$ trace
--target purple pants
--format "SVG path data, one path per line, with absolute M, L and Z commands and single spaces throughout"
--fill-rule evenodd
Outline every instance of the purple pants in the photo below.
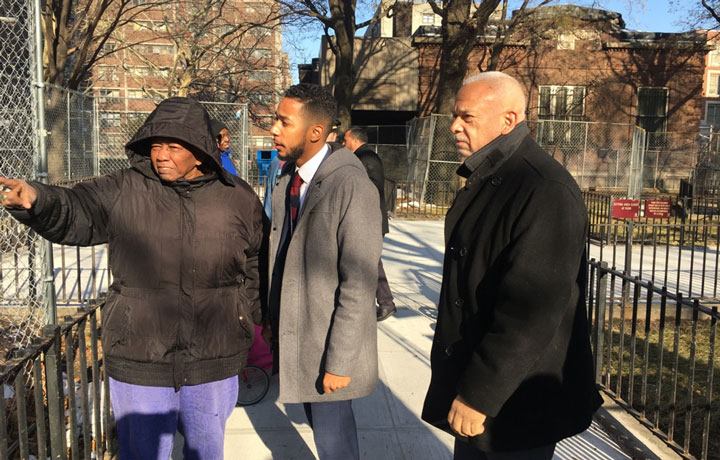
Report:
M 193 386 L 184 386 L 177 392 L 172 387 L 155 387 L 127 384 L 110 378 L 109 382 L 111 401 L 117 425 L 120 460 L 168 460 L 172 452 L 174 435 L 177 430 L 185 437 L 184 456 L 186 460 L 200 460 L 223 459 L 225 423 L 236 405 L 239 379 L 235 376 L 224 380 Z

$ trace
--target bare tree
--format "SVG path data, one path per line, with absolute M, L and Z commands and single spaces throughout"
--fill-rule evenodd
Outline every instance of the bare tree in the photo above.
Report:
M 127 24 L 149 9 L 171 0 L 147 0 L 143 1 L 123 0 L 47 0 L 41 12 L 42 18 L 44 48 L 43 59 L 43 80 L 52 85 L 46 94 L 46 111 L 48 115 L 47 126 L 52 135 L 49 139 L 48 152 L 48 168 L 51 181 L 67 179 L 65 160 L 68 136 L 67 94 L 52 87 L 59 87 L 73 89 L 81 89 L 87 82 L 92 68 L 102 59 L 118 51 L 116 48 L 106 46 L 113 31 Z
M 437 83 L 433 99 L 434 113 L 451 113 L 454 98 L 468 72 L 467 61 L 477 44 L 479 35 L 484 35 L 488 25 L 492 22 L 496 29 L 494 42 L 488 48 L 489 60 L 482 60 L 485 66 L 481 71 L 496 70 L 501 52 L 517 29 L 529 15 L 530 0 L 524 0 L 510 19 L 506 19 L 508 12 L 508 0 L 495 0 L 483 0 L 479 2 L 470 0 L 456 0 L 440 3 L 433 0 L 427 0 L 433 12 L 441 17 L 442 43 L 440 49 Z M 533 5 L 537 7 L 547 5 L 553 0 L 541 0 Z M 492 17 L 498 11 L 502 12 L 499 20 Z
M 136 19 L 126 27 L 116 29 L 111 39 L 122 51 L 109 58 L 108 64 L 121 67 L 132 94 L 156 98 L 172 96 L 191 96 L 199 99 L 229 102 L 248 102 L 250 118 L 260 125 L 265 124 L 280 88 L 285 86 L 288 68 L 286 60 L 279 51 L 280 29 L 283 19 L 281 8 L 274 1 L 250 2 L 235 0 L 181 0 L 165 5 L 159 5 Z
M 711 17 L 720 25 L 720 2 L 716 0 L 701 0 L 701 5 L 705 10 L 707 14 Z
M 135 3 L 131 0 L 47 0 L 42 11 L 44 48 L 43 64 L 45 81 L 54 85 L 74 89 L 79 88 L 87 78 L 90 70 L 99 60 L 115 51 L 104 46 L 114 30 L 134 20 L 138 15 L 168 0 L 155 0 Z
M 322 26 L 330 48 L 335 57 L 334 80 L 334 94 L 339 106 L 339 119 L 344 126 L 350 125 L 355 81 L 353 70 L 354 52 L 354 39 L 356 31 L 377 21 L 392 10 L 393 4 L 382 4 L 380 12 L 368 20 L 356 23 L 357 0 L 279 0 L 288 13 L 300 19 L 305 18 L 320 22 Z

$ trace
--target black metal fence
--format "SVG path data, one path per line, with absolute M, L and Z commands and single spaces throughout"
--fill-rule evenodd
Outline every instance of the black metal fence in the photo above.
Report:
M 588 252 L 591 257 L 605 261 L 612 267 L 644 280 L 665 285 L 669 288 L 683 293 L 686 297 L 710 300 L 720 299 L 720 287 L 718 281 L 720 270 L 720 222 L 661 224 L 615 220 L 612 224 L 596 224 L 596 235 L 591 235 L 588 240 Z
M 717 196 L 695 197 L 686 196 L 681 194 L 676 195 L 670 194 L 656 194 L 642 196 L 639 200 L 639 208 L 642 214 L 633 222 L 645 224 L 649 223 L 684 224 L 698 224 L 710 222 L 720 222 L 720 200 Z M 590 235 L 599 238 L 599 227 L 614 221 L 612 214 L 612 203 L 614 199 L 626 198 L 624 192 L 615 194 L 607 192 L 582 191 L 588 213 L 590 228 Z M 667 219 L 657 219 L 648 217 L 643 214 L 646 200 L 662 199 L 671 201 L 671 213 Z
M 707 459 L 717 458 L 720 451 L 720 399 L 718 395 L 720 382 L 715 378 L 718 368 L 715 357 L 718 310 L 700 304 L 699 300 L 689 300 L 679 293 L 671 293 L 665 287 L 659 288 L 652 283 L 609 268 L 606 263 L 592 260 L 590 264 L 589 288 L 589 312 L 597 383 L 622 406 L 685 458 Z
M 13 358 L 0 367 L 0 381 L 4 394 L 0 401 L 0 458 L 5 459 L 50 458 L 57 459 L 100 459 L 114 448 L 114 438 L 108 394 L 108 385 L 101 356 L 98 316 L 101 304 L 93 302 L 73 316 L 66 316 L 61 325 L 49 325 L 43 328 L 41 337 L 36 339 L 30 347 L 16 352 Z

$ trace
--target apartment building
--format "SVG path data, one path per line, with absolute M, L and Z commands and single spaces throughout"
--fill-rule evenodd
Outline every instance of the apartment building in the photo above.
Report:
M 133 9 L 133 16 L 119 26 L 105 46 L 105 51 L 113 51 L 94 67 L 89 82 L 92 91 L 101 101 L 100 120 L 107 143 L 113 144 L 113 135 L 119 142 L 142 121 L 155 104 L 144 100 L 180 96 L 190 96 L 202 101 L 243 104 L 248 104 L 249 130 L 248 148 L 251 152 L 271 146 L 268 132 L 274 108 L 283 90 L 291 84 L 288 56 L 282 50 L 282 37 L 277 4 L 271 0 L 232 0 L 221 2 L 214 0 L 163 2 L 153 4 L 151 0 L 133 0 L 134 6 L 146 6 L 140 11 Z M 229 123 L 231 116 L 212 114 Z

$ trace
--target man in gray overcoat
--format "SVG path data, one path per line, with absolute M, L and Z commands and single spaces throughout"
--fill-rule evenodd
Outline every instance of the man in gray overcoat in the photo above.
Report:
M 317 85 L 299 84 L 289 88 L 278 106 L 271 132 L 279 157 L 287 162 L 272 195 L 272 220 L 269 251 L 270 285 L 268 322 L 273 339 L 280 382 L 280 402 L 303 403 L 320 459 L 360 459 L 352 400 L 368 395 L 374 390 L 378 377 L 376 323 L 374 300 L 382 242 L 378 193 L 357 157 L 345 147 L 332 153 L 325 140 L 336 117 L 337 105 L 331 94 Z

